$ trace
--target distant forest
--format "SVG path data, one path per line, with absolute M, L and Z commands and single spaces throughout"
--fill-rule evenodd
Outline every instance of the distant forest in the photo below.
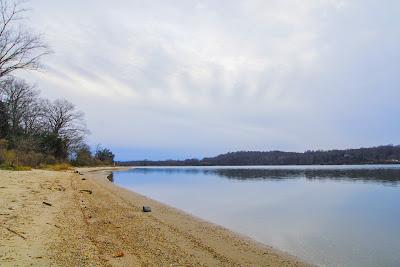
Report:
M 125 166 L 237 166 L 242 165 L 246 166 L 255 165 L 329 165 L 374 164 L 400 164 L 400 145 L 387 145 L 377 147 L 353 149 L 339 150 L 327 150 L 307 151 L 302 153 L 296 152 L 270 151 L 265 152 L 259 151 L 246 151 L 232 152 L 208 158 L 198 159 L 176 160 L 154 161 L 145 160 L 137 161 L 118 162 L 118 165 Z

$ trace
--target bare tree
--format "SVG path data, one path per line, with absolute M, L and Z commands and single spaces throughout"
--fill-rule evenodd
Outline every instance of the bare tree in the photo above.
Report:
M 44 43 L 41 35 L 34 34 L 24 29 L 20 22 L 23 18 L 23 14 L 28 10 L 22 8 L 18 2 L 14 2 L 10 0 L 0 0 L 0 78 L 10 74 L 16 70 L 23 69 L 36 69 L 40 67 L 40 60 L 42 57 L 50 52 L 48 46 Z
M 70 102 L 64 99 L 58 99 L 53 102 L 47 101 L 47 105 L 45 117 L 46 122 L 49 132 L 61 138 L 66 143 L 69 150 L 73 149 L 80 146 L 83 143 L 85 135 L 89 132 L 86 127 L 84 120 L 84 113 L 76 110 L 75 106 Z
M 46 104 L 46 100 L 42 99 L 38 98 L 40 99 L 35 99 L 27 108 L 27 112 L 25 112 L 22 118 L 22 126 L 25 135 L 35 135 L 39 134 L 44 131 L 45 120 Z
M 23 123 L 26 118 L 35 114 L 31 114 L 31 112 L 37 104 L 38 96 L 39 92 L 34 89 L 34 87 L 28 84 L 24 80 L 20 80 L 10 77 L 0 83 L 1 88 L 0 95 L 0 100 L 4 103 L 8 119 L 9 128 L 10 134 L 15 135 L 19 132 L 24 130 L 24 126 Z
M 6 106 L 0 99 L 0 139 L 6 137 L 8 132 L 8 116 L 6 108 Z

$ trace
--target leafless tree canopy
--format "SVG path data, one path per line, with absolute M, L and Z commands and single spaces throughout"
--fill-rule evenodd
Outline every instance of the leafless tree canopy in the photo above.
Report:
M 86 125 L 84 121 L 84 113 L 80 111 L 76 110 L 75 106 L 70 102 L 64 99 L 59 99 L 52 102 L 46 100 L 45 115 L 45 123 L 48 128 L 48 131 L 55 135 L 62 137 L 68 144 L 71 149 L 80 145 L 83 141 L 84 137 L 88 132 Z
M 22 80 L 10 76 L 0 82 L 0 123 L 1 137 L 7 139 L 9 147 L 18 151 L 34 151 L 43 155 L 52 155 L 57 159 L 63 160 L 83 146 L 85 136 L 88 132 L 84 120 L 84 113 L 77 110 L 73 104 L 64 99 L 60 99 L 53 101 L 39 98 L 39 93 L 34 87 Z
M 27 111 L 24 115 L 22 119 L 22 127 L 24 130 L 24 134 L 27 135 L 33 135 L 41 133 L 44 126 L 45 109 L 44 109 L 46 101 L 42 99 L 38 98 L 37 100 L 32 103 L 28 106 Z
M 40 60 L 42 57 L 50 52 L 49 48 L 43 41 L 41 35 L 33 34 L 22 27 L 19 21 L 23 19 L 23 15 L 26 10 L 22 8 L 18 2 L 13 2 L 9 0 L 0 0 L 0 78 L 10 74 L 19 69 L 37 69 L 40 65 Z
M 12 134 L 16 134 L 19 129 L 22 129 L 23 123 L 27 123 L 28 120 L 37 119 L 32 117 L 35 115 L 30 113 L 32 110 L 37 109 L 37 105 L 38 93 L 33 87 L 22 80 L 18 80 L 12 77 L 10 77 L 5 80 L 1 82 L 1 88 L 0 101 L 4 103 L 8 116 L 10 130 Z

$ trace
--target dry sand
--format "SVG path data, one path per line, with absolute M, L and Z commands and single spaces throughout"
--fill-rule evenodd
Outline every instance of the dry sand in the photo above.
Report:
M 105 169 L 81 169 L 82 175 L 71 172 L 59 172 L 36 170 L 24 172 L 0 171 L 0 266 L 307 266 L 295 258 L 236 234 L 226 229 L 193 217 L 178 210 L 117 186 L 110 182 L 105 178 L 109 171 Z M 152 209 L 152 213 L 145 213 L 141 211 L 143 205 L 149 205 Z

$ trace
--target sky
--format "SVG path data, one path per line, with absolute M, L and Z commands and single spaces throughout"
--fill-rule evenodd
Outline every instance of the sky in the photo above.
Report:
M 200 158 L 238 150 L 267 150 L 303 151 L 311 149 L 353 148 L 400 143 L 400 48 L 400 1 L 344 0 L 246 0 L 209 0 L 150 0 L 146 1 L 124 0 L 73 0 L 65 1 L 43 0 L 31 0 L 26 4 L 30 10 L 26 22 L 33 31 L 43 34 L 54 53 L 43 60 L 44 69 L 38 72 L 23 73 L 24 78 L 36 84 L 44 96 L 54 99 L 66 97 L 85 113 L 87 125 L 91 132 L 87 139 L 92 146 L 99 143 L 114 150 L 117 160 Z

